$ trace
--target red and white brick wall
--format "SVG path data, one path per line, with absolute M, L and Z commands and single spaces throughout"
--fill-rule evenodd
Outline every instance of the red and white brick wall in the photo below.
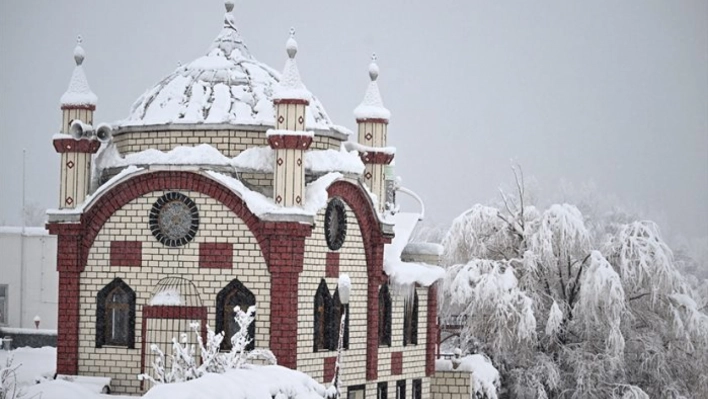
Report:
M 141 386 L 135 375 L 140 374 L 141 350 L 142 307 L 148 303 L 155 285 L 164 277 L 179 276 L 191 281 L 198 289 L 203 305 L 207 307 L 207 319 L 210 326 L 215 327 L 216 296 L 232 279 L 237 278 L 256 296 L 257 308 L 256 347 L 268 347 L 270 338 L 270 276 L 258 242 L 245 223 L 227 207 L 210 196 L 194 191 L 176 190 L 190 197 L 198 206 L 200 222 L 196 237 L 190 243 L 178 248 L 166 247 L 155 239 L 148 227 L 148 215 L 153 203 L 167 191 L 155 191 L 132 200 L 114 213 L 101 228 L 89 252 L 86 268 L 80 277 L 79 374 L 111 377 L 114 391 L 121 393 L 138 393 Z M 96 348 L 95 341 L 96 313 L 96 293 L 116 277 L 120 278 L 136 292 L 135 349 L 111 347 Z M 134 244 L 125 242 L 140 242 L 140 249 L 137 253 Z M 234 267 L 225 267 L 230 260 Z
M 324 381 L 325 364 L 332 366 L 326 359 L 336 357 L 336 351 L 313 351 L 314 333 L 314 302 L 315 294 L 322 278 L 326 281 L 332 296 L 337 288 L 338 274 L 334 274 L 330 263 L 330 275 L 326 274 L 328 253 L 331 262 L 338 257 L 338 273 L 348 274 L 352 283 L 349 310 L 349 349 L 343 352 L 343 380 L 346 385 L 356 385 L 365 383 L 366 375 L 367 287 L 368 283 L 366 257 L 361 232 L 355 215 L 349 206 L 345 204 L 347 225 L 345 242 L 338 251 L 330 251 L 325 240 L 324 229 L 324 208 L 318 212 L 312 234 L 305 242 L 304 268 L 300 276 L 298 288 L 298 322 L 297 365 L 299 370 L 304 372 L 321 382 L 329 384 L 331 380 Z

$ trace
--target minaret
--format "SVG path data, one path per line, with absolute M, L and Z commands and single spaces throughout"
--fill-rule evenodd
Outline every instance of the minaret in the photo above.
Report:
M 55 150 L 61 154 L 60 173 L 60 197 L 59 208 L 62 209 L 75 207 L 83 202 L 88 193 L 91 177 L 91 156 L 100 148 L 100 143 L 94 135 L 92 126 L 97 99 L 96 95 L 91 91 L 82 66 L 85 54 L 81 44 L 82 40 L 79 35 L 74 52 L 74 57 L 76 64 L 67 91 L 62 95 L 61 100 L 62 119 L 61 134 L 55 136 L 53 142 Z
M 275 129 L 267 131 L 267 136 L 270 146 L 275 150 L 274 171 L 273 186 L 274 184 L 273 197 L 275 203 L 286 207 L 303 206 L 305 181 L 304 172 L 304 154 L 311 144 L 314 133 L 305 131 L 306 108 L 310 101 L 311 95 L 302 83 L 295 59 L 298 48 L 294 36 L 294 29 L 291 29 L 289 38 L 286 43 L 286 49 L 288 56 L 281 79 L 274 92 L 273 99 L 275 110 Z
M 393 148 L 387 148 L 387 127 L 390 116 L 390 111 L 384 107 L 379 90 L 377 82 L 379 70 L 374 54 L 369 67 L 370 82 L 363 100 L 359 106 L 355 108 L 354 113 L 358 127 L 358 143 L 362 146 L 360 150 L 360 156 L 366 167 L 364 175 L 365 183 L 369 189 L 378 199 L 377 209 L 382 213 L 385 209 L 386 195 L 385 166 L 391 163 L 395 154 Z

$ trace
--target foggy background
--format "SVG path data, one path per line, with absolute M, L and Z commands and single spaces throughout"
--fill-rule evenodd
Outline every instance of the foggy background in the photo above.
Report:
M 321 100 L 333 122 L 355 130 L 353 110 L 364 97 L 370 53 L 376 52 L 381 71 L 379 83 L 385 106 L 392 111 L 388 144 L 397 147 L 396 171 L 403 179 L 403 185 L 417 192 L 426 201 L 428 222 L 445 225 L 473 204 L 498 198 L 497 187 L 513 182 L 510 164 L 519 162 L 540 201 L 556 200 L 560 185 L 584 186 L 592 182 L 600 195 L 616 196 L 619 202 L 642 210 L 657 219 L 665 233 L 708 236 L 708 2 L 701 0 L 663 1 L 432 1 L 236 1 L 233 15 L 245 41 L 255 58 L 281 71 L 286 58 L 284 46 L 290 26 L 295 26 L 299 50 L 297 59 L 304 84 Z M 0 224 L 21 225 L 21 185 L 22 149 L 26 147 L 26 201 L 45 208 L 58 206 L 58 158 L 50 139 L 61 123 L 59 99 L 67 87 L 74 66 L 73 51 L 78 33 L 82 35 L 87 60 L 83 63 L 91 88 L 99 99 L 94 122 L 111 122 L 125 118 L 133 101 L 177 67 L 204 54 L 223 25 L 223 1 L 115 1 L 63 0 L 59 2 L 0 0 Z

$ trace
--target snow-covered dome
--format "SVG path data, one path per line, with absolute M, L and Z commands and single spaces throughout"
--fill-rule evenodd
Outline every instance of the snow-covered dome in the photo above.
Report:
M 127 119 L 121 122 L 121 126 L 137 126 L 167 124 L 191 124 L 195 123 L 218 124 L 261 125 L 270 126 L 274 125 L 274 108 L 272 103 L 274 92 L 281 78 L 281 74 L 268 66 L 256 60 L 250 53 L 234 23 L 234 18 L 231 12 L 234 3 L 227 2 L 223 28 L 212 44 L 206 55 L 178 68 L 152 88 L 145 92 L 134 104 Z M 332 124 L 321 103 L 313 96 L 306 112 L 306 124 L 309 129 L 328 130 L 332 128 Z

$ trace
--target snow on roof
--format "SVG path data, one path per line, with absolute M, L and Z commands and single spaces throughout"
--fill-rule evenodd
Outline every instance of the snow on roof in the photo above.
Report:
M 121 157 L 113 146 L 108 146 L 101 160 L 101 167 L 120 167 L 130 165 L 202 165 L 231 166 L 238 170 L 250 170 L 273 173 L 274 151 L 269 147 L 252 147 L 245 150 L 233 158 L 228 158 L 209 144 L 201 144 L 196 146 L 178 146 L 167 152 L 151 149 L 146 150 Z M 315 173 L 338 172 L 358 175 L 364 173 L 365 167 L 357 153 L 329 149 L 325 150 L 311 150 L 305 152 L 305 169 Z M 269 132 L 282 132 L 278 130 L 269 130 Z M 292 135 L 291 131 L 282 131 Z
M 429 286 L 438 280 L 443 278 L 445 273 L 443 268 L 437 266 L 414 262 L 405 262 L 401 261 L 401 255 L 408 242 L 413 231 L 419 219 L 419 214 L 407 212 L 399 212 L 389 217 L 394 224 L 393 228 L 395 235 L 391 243 L 384 246 L 384 272 L 388 275 L 391 282 L 397 286 L 411 286 L 414 284 L 419 284 L 423 286 Z
M 334 181 L 342 177 L 340 173 L 333 172 L 323 176 L 307 185 L 306 187 L 304 207 L 284 207 L 275 203 L 272 198 L 267 197 L 258 192 L 252 191 L 245 187 L 242 182 L 230 176 L 211 171 L 205 171 L 209 176 L 225 185 L 236 193 L 246 204 L 249 210 L 254 214 L 259 217 L 270 215 L 292 215 L 313 216 L 322 208 L 326 205 L 328 196 L 327 189 Z
M 422 255 L 440 256 L 444 253 L 444 248 L 441 244 L 422 242 L 413 242 L 408 244 L 403 248 L 403 253 L 409 253 L 411 254 Z
M 90 88 L 82 66 L 85 57 L 85 53 L 83 49 L 80 45 L 81 41 L 82 41 L 80 35 L 77 41 L 77 45 L 74 50 L 74 57 L 76 64 L 67 90 L 62 96 L 60 101 L 62 106 L 78 106 L 91 105 L 95 106 L 97 102 L 97 96 L 92 92 Z
M 228 5 L 222 30 L 212 44 L 206 55 L 178 68 L 145 93 L 134 103 L 129 115 L 125 120 L 117 124 L 121 126 L 138 126 L 162 124 L 223 123 L 274 126 L 274 110 L 272 100 L 281 80 L 287 87 L 289 75 L 283 77 L 276 71 L 255 59 L 250 53 L 235 25 L 234 18 L 230 11 L 233 7 Z M 328 130 L 332 128 L 332 124 L 322 105 L 316 98 L 312 97 L 306 111 L 306 126 L 310 129 L 319 129 Z
M 459 359 L 460 362 L 457 368 L 453 368 L 453 361 L 445 359 L 437 359 L 435 363 L 436 371 L 462 371 L 471 373 L 473 376 L 472 381 L 473 395 L 478 394 L 483 397 L 493 399 L 497 398 L 497 388 L 500 384 L 500 376 L 499 372 L 486 357 L 480 354 L 468 355 Z
M 294 38 L 294 29 L 291 28 L 289 37 L 286 43 L 286 50 L 288 55 L 281 79 L 274 92 L 273 99 L 297 99 L 304 100 L 309 102 L 312 96 L 310 92 L 306 88 L 301 79 L 295 58 L 298 48 L 297 43 Z
M 383 103 L 376 80 L 377 80 L 379 73 L 379 69 L 376 63 L 376 56 L 372 55 L 372 60 L 369 66 L 369 70 L 370 82 L 363 100 L 360 105 L 355 108 L 354 115 L 357 120 L 364 119 L 390 119 L 390 111 L 384 107 Z
M 371 152 L 381 152 L 389 154 L 394 154 L 395 156 L 396 151 L 396 147 L 389 146 L 387 147 L 373 147 L 364 145 L 357 142 L 352 141 L 348 141 L 343 144 L 348 151 Z
M 266 137 L 277 136 L 295 136 L 293 135 L 301 136 L 314 137 L 314 132 L 310 131 L 298 131 L 279 129 L 268 129 L 266 132 Z M 287 98 L 292 98 L 291 96 Z
M 303 372 L 276 365 L 268 365 L 266 366 L 249 366 L 245 368 L 228 371 L 222 374 L 207 374 L 200 378 L 179 383 L 156 385 L 142 397 L 146 399 L 157 398 L 184 399 L 200 398 L 223 399 L 270 399 L 275 398 L 312 399 L 320 399 L 328 397 L 328 389 Z

